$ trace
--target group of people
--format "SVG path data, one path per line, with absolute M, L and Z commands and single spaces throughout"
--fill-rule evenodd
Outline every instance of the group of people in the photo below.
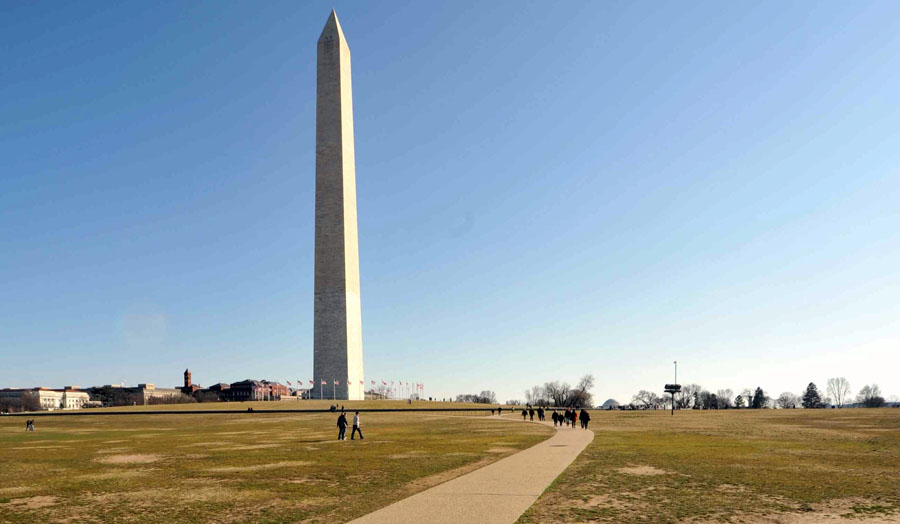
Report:
M 346 440 L 346 430 L 348 423 L 345 413 L 342 411 L 337 421 L 337 426 L 339 430 L 338 440 Z M 355 436 L 358 432 L 361 440 L 364 438 L 360 428 L 360 420 L 359 411 L 356 411 L 354 416 L 351 436 L 351 440 L 355 440 Z
M 25 431 L 34 431 L 34 419 L 30 419 L 26 420 L 26 427 Z
M 564 424 L 567 426 L 575 427 L 576 422 L 580 422 L 580 427 L 583 429 L 588 429 L 588 424 L 590 420 L 590 415 L 587 410 L 581 408 L 580 412 L 575 408 L 566 408 L 565 412 L 559 413 L 554 409 L 551 419 L 552 418 L 555 426 L 559 425 L 560 427 Z
M 582 429 L 588 429 L 588 424 L 590 420 L 590 415 L 585 409 L 581 409 L 579 414 L 578 408 L 566 408 L 564 412 L 560 413 L 553 409 L 551 417 L 554 427 L 566 425 L 575 428 L 576 422 L 580 422 Z M 527 408 L 523 408 L 521 412 L 524 421 L 533 421 L 536 413 L 538 417 L 538 421 L 545 421 L 545 410 L 539 406 L 536 411 L 533 407 L 529 406 Z
M 538 417 L 538 421 L 545 422 L 545 412 L 542 407 L 538 407 L 536 411 L 532 406 L 528 406 L 527 408 L 523 408 L 521 413 L 524 421 L 529 417 L 532 422 L 536 413 Z

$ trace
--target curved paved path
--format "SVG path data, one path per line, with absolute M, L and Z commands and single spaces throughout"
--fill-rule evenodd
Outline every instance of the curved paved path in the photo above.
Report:
M 550 439 L 470 473 L 424 491 L 352 521 L 355 524 L 400 524 L 404 523 L 455 524 L 462 522 L 469 524 L 487 524 L 514 523 L 537 499 L 550 484 L 580 453 L 594 438 L 593 431 L 561 427 Z

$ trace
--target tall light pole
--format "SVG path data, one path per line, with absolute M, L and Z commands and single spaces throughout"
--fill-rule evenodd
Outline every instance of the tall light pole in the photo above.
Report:
M 675 384 L 665 384 L 665 392 L 671 394 L 672 398 L 671 409 L 671 414 L 674 415 L 675 405 L 675 394 L 681 390 L 681 386 L 677 382 L 677 361 L 673 361 L 675 368 Z

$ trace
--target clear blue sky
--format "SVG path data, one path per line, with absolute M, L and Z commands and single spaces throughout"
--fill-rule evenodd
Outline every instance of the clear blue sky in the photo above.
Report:
M 715 389 L 760 386 L 774 395 L 846 375 L 856 392 L 864 383 L 879 383 L 886 394 L 900 394 L 900 8 L 897 2 L 402 2 L 271 2 L 0 2 L 0 387 L 130 382 L 177 385 L 186 366 L 200 384 L 248 378 L 310 379 L 312 362 L 315 73 L 316 41 L 332 7 L 336 8 L 352 50 L 365 364 L 367 379 L 421 380 L 437 396 L 493 389 L 503 401 L 540 382 L 595 374 L 597 398 L 627 400 L 638 388 L 661 390 L 679 359 L 679 380 Z

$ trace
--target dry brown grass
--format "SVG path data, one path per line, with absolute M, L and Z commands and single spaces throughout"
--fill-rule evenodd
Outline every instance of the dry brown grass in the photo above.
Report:
M 267 414 L 255 407 L 255 414 L 87 416 L 37 418 L 35 433 L 25 433 L 19 418 L 0 417 L 0 519 L 2 523 L 66 522 L 181 523 L 212 522 L 343 522 L 492 462 L 549 437 L 551 430 L 533 424 L 506 428 L 501 432 L 476 432 L 494 428 L 497 422 L 478 415 L 450 415 L 424 416 L 418 413 L 363 413 L 365 441 L 337 441 L 336 414 Z M 487 450 L 501 447 L 508 451 L 493 453 Z
M 750 410 L 707 412 L 682 411 L 672 417 L 662 412 L 597 412 L 592 419 L 595 440 L 520 519 L 522 523 L 564 522 L 655 523 L 695 522 L 802 523 L 839 521 L 900 522 L 900 409 L 849 410 Z

